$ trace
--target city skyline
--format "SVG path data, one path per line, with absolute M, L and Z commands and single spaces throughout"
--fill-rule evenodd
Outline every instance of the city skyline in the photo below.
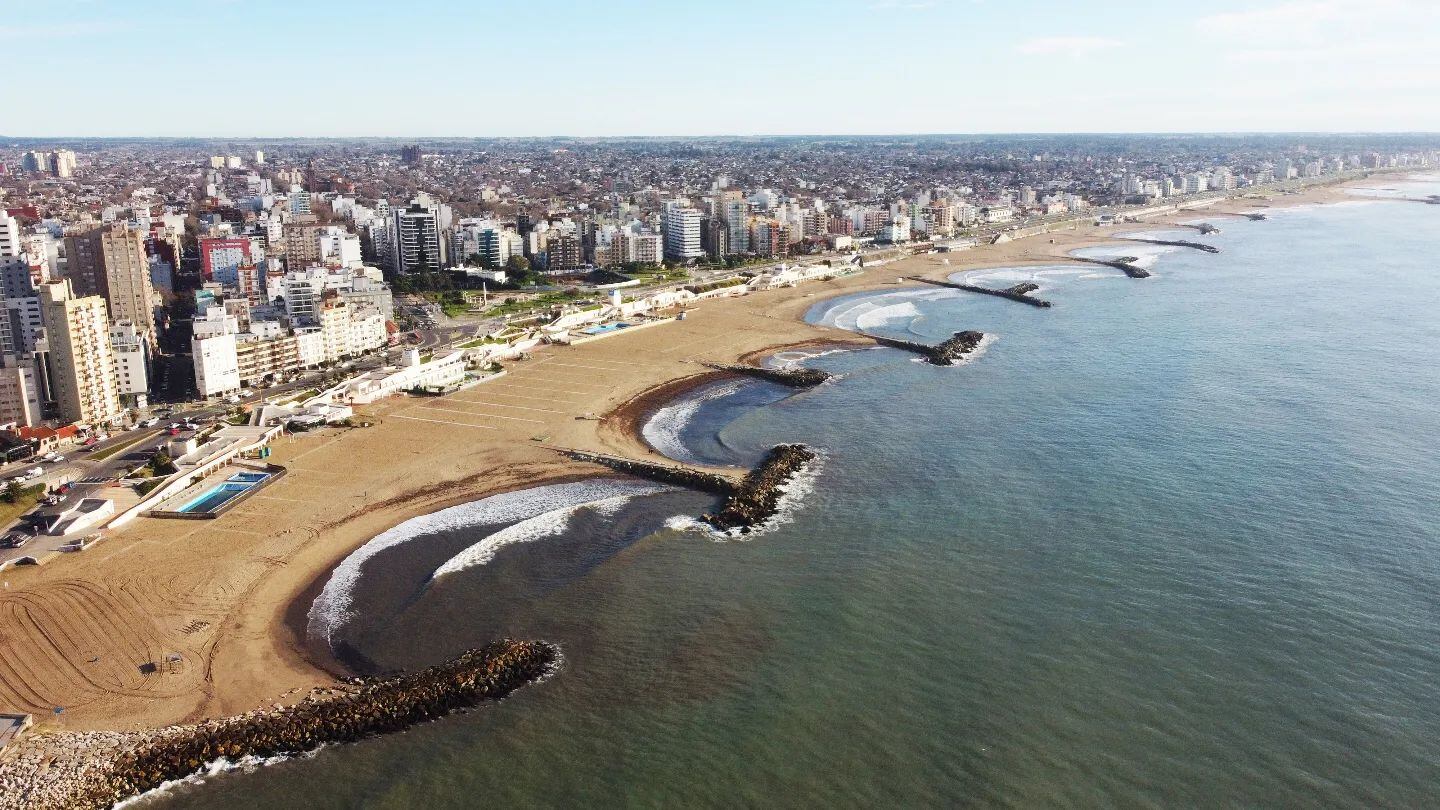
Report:
M 1004 5 L 980 0 L 801 0 L 775 9 L 748 0 L 718 9 L 629 2 L 598 8 L 566 1 L 533 7 L 436 3 L 421 9 L 376 3 L 282 4 L 268 0 L 206 4 L 67 1 L 12 10 L 0 32 L 17 63 L 46 66 L 30 83 L 64 93 L 68 102 L 6 123 L 4 137 L 201 137 L 205 138 L 751 136 L 1115 132 L 1414 132 L 1440 129 L 1440 112 L 1424 103 L 1440 60 L 1425 44 L 1440 34 L 1440 8 L 1414 0 L 1306 0 L 1210 3 L 1203 12 L 1126 1 L 1088 9 L 1046 0 Z

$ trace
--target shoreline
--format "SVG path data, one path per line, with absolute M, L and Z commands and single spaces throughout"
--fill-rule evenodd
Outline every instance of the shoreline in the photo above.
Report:
M 317 650 L 307 631 L 309 607 L 337 564 L 375 536 L 416 517 L 503 492 L 614 473 L 598 466 L 564 459 L 543 446 L 549 443 L 640 458 L 663 459 L 640 433 L 653 411 L 731 372 L 694 370 L 696 361 L 743 362 L 807 348 L 866 348 L 874 342 L 846 331 L 805 323 L 803 313 L 816 303 L 844 295 L 918 285 L 893 283 L 895 276 L 947 277 L 972 270 L 1072 263 L 1067 254 L 1080 248 L 1127 243 L 1113 234 L 1175 229 L 1178 223 L 1254 210 L 1377 198 L 1347 194 L 1346 189 L 1361 179 L 1265 201 L 1235 198 L 1200 209 L 1177 211 L 1151 221 L 1118 224 L 1110 229 L 1084 227 L 1026 237 L 1004 245 L 982 245 L 964 253 L 910 257 L 832 280 L 705 303 L 688 322 L 579 346 L 546 348 L 535 360 L 514 364 L 514 380 L 505 386 L 478 386 L 468 399 L 417 400 L 399 397 L 370 409 L 380 427 L 289 440 L 276 459 L 299 472 L 258 498 L 278 504 L 251 533 L 235 525 L 255 514 L 242 509 L 209 527 L 214 534 L 239 534 L 240 554 L 215 560 L 193 580 L 201 588 L 217 582 L 235 591 L 201 619 L 210 626 L 191 648 L 205 664 L 166 687 L 158 704 L 141 687 L 108 698 L 103 693 L 73 704 L 80 729 L 158 728 L 208 718 L 239 715 L 303 688 L 329 688 L 349 670 L 327 650 Z M 63 566 L 10 575 L 28 594 L 113 575 L 121 581 L 143 577 L 154 560 L 173 580 L 176 567 L 205 568 L 207 546 L 193 528 L 144 525 L 143 533 L 128 527 L 101 550 Z M 514 421 L 485 426 L 457 416 L 477 397 L 487 397 L 492 417 Z M 568 370 L 578 366 L 618 377 L 620 387 L 598 391 L 600 377 Z M 166 630 L 158 627 L 145 649 L 164 650 L 168 639 L 190 635 Z M 231 564 L 259 569 L 250 580 L 229 579 L 219 569 Z M 175 622 L 199 611 L 188 604 L 163 614 Z M 341 510 L 333 515 L 310 512 L 307 502 Z M 562 384 L 582 393 L 579 399 L 561 400 Z M 423 446 L 406 459 L 397 441 Z M 132 606 L 117 621 L 145 611 Z M 599 422 L 582 418 L 588 412 L 604 414 Z M 313 453 L 322 464 L 302 467 Z M 539 417 L 547 407 L 560 416 Z M 371 469 L 393 461 L 399 468 Z M 43 668 L 27 669 L 43 680 Z M 694 354 L 667 358 L 680 349 Z M 534 441 L 543 428 L 548 442 Z

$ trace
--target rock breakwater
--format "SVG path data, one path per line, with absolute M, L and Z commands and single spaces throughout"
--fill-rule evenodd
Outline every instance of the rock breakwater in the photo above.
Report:
M 968 330 L 954 333 L 952 337 L 937 345 L 932 346 L 926 344 L 881 336 L 863 332 L 859 333 L 879 344 L 912 352 L 922 356 L 926 361 L 936 365 L 946 366 L 953 365 L 954 361 L 978 348 L 984 337 L 984 332 Z
M 1127 240 L 1129 241 L 1140 242 L 1149 244 L 1189 248 L 1209 253 L 1217 253 L 1221 252 L 1219 248 L 1213 245 L 1185 240 L 1168 240 L 1132 237 Z
M 785 494 L 787 486 L 799 472 L 816 458 L 815 452 L 801 444 L 783 444 L 773 447 L 763 461 L 738 485 L 716 513 L 704 515 L 702 519 L 716 528 L 725 531 L 736 529 L 747 532 L 774 517 L 779 511 L 781 498 Z
M 547 643 L 505 639 L 463 654 L 449 662 L 412 673 L 359 681 L 352 688 L 314 693 L 298 704 L 198 724 L 168 727 L 151 732 L 39 734 L 16 743 L 0 770 L 0 808 L 69 808 L 75 810 L 96 810 L 197 773 L 214 761 L 295 755 L 329 744 L 357 741 L 375 735 L 396 732 L 506 695 L 551 673 L 559 660 L 559 651 Z
M 1070 260 L 1110 267 L 1123 271 L 1128 277 L 1135 279 L 1149 278 L 1151 275 L 1148 270 L 1136 264 L 1138 257 L 1120 257 L 1116 259 L 1106 260 L 1072 256 Z
M 1003 298 L 1041 308 L 1050 308 L 1053 304 L 1046 300 L 1031 297 L 1029 294 L 1039 289 L 1039 285 L 1029 282 L 1023 282 L 1008 288 L 998 289 L 963 283 L 936 280 L 916 277 L 911 279 L 921 283 L 962 290 Z
M 743 364 L 705 363 L 707 367 L 717 370 L 746 375 L 796 388 L 807 388 L 816 386 L 830 379 L 832 375 L 822 370 L 797 367 L 772 368 Z
M 614 470 L 638 477 L 695 490 L 727 496 L 734 492 L 737 485 L 735 481 L 723 475 L 674 464 L 666 464 L 575 450 L 560 450 L 562 454 L 570 458 L 607 467 Z

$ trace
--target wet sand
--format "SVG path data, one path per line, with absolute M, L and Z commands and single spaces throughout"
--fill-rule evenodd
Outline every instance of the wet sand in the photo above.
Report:
M 443 398 L 396 398 L 357 410 L 374 427 L 327 430 L 280 439 L 271 460 L 290 469 L 286 477 L 213 522 L 138 519 L 90 551 L 63 557 L 44 567 L 6 571 L 0 593 L 0 710 L 31 712 L 45 725 L 73 730 L 130 730 L 239 714 L 336 680 L 337 664 L 310 648 L 303 637 L 304 615 L 331 568 L 366 540 L 407 519 L 504 490 L 606 471 L 553 453 L 551 446 L 656 459 L 638 434 L 646 414 L 686 389 L 716 376 L 700 363 L 749 361 L 786 348 L 830 343 L 869 344 L 851 333 L 803 323 L 803 315 L 815 302 L 841 294 L 893 287 L 897 276 L 941 277 L 975 267 L 1060 263 L 1069 250 L 1114 241 L 1114 234 L 1239 211 L 1346 199 L 1340 188 L 1326 187 L 1264 201 L 1239 199 L 1138 224 L 1102 229 L 1088 226 L 961 252 L 915 257 L 872 268 L 862 274 L 699 304 L 686 319 L 574 346 L 541 348 L 501 378 Z M 51 712 L 56 705 L 67 708 L 57 721 Z

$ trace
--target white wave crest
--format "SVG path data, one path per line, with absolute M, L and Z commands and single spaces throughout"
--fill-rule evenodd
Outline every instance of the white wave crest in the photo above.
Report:
M 841 300 L 825 311 L 819 322 L 823 325 L 831 326 L 849 331 L 862 331 L 898 320 L 912 320 L 921 314 L 912 302 L 958 297 L 958 291 L 933 287 L 923 287 L 863 295 Z
M 703 403 L 734 394 L 746 383 L 742 380 L 736 380 L 707 388 L 660 408 L 644 425 L 641 432 L 647 443 L 662 455 L 674 460 L 686 463 L 699 463 L 685 445 L 682 439 L 683 432 L 698 412 Z
M 507 523 L 525 520 L 557 507 L 595 501 L 621 494 L 636 494 L 637 489 L 654 485 L 615 479 L 596 479 L 587 481 L 547 485 L 494 495 L 408 520 L 376 536 L 349 555 L 336 566 L 308 613 L 307 630 L 311 637 L 324 639 L 329 645 L 335 631 L 350 619 L 354 588 L 360 577 L 364 564 L 379 553 L 420 536 L 467 526 Z
M 650 494 L 670 490 L 665 485 L 644 485 L 634 491 L 588 502 L 575 504 L 551 510 L 519 522 L 491 534 L 452 557 L 434 571 L 430 581 L 491 562 L 499 549 L 509 545 L 534 541 L 558 535 L 567 530 L 573 517 L 582 510 L 590 509 L 603 516 L 612 516 L 637 495 Z
M 235 760 L 221 758 L 204 764 L 197 772 L 179 779 L 169 780 L 150 790 L 118 802 L 112 806 L 112 810 L 123 810 L 149 804 L 150 800 L 173 792 L 182 786 L 191 785 L 199 785 L 214 777 L 233 772 L 251 773 L 262 767 L 273 765 L 293 759 L 314 757 L 324 746 L 294 756 L 282 755 L 267 757 L 245 756 Z

